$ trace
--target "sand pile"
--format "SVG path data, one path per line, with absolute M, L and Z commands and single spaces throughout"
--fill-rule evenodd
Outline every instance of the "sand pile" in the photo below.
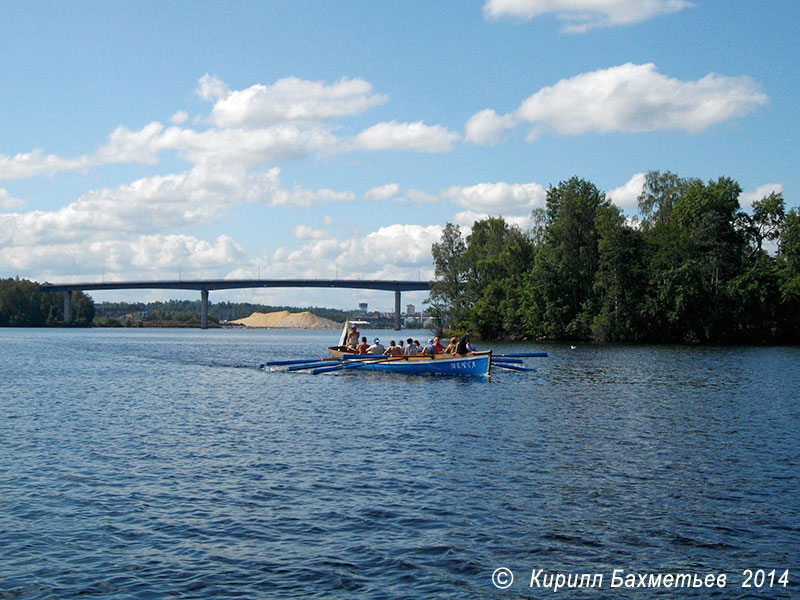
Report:
M 248 317 L 234 321 L 234 323 L 241 324 L 247 327 L 264 328 L 311 329 L 337 329 L 341 327 L 340 323 L 314 315 L 310 312 L 292 313 L 288 311 L 280 311 L 278 312 L 266 313 L 254 312 Z

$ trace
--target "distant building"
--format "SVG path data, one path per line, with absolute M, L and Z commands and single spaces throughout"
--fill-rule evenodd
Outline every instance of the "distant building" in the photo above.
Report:
M 412 304 L 408 304 L 406 308 L 406 314 L 410 316 L 415 314 L 415 306 Z
M 360 311 L 366 313 L 368 309 L 368 303 L 359 303 L 358 307 Z

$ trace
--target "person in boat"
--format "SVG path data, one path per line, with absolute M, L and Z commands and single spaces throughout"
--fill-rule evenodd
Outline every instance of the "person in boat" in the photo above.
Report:
M 456 353 L 457 343 L 457 338 L 455 337 L 451 337 L 450 342 L 443 352 L 446 354 L 454 354 Z
M 395 340 L 391 340 L 390 344 L 384 353 L 384 355 L 393 356 L 402 356 L 404 353 L 402 348 L 396 344 Z
M 360 354 L 367 354 L 368 346 L 366 337 L 362 337 L 360 342 L 356 348 L 357 353 Z
M 414 356 L 418 354 L 418 351 L 413 339 L 409 338 L 406 342 L 405 356 Z
M 347 337 L 346 341 L 346 345 L 351 349 L 356 350 L 359 342 L 359 332 L 356 325 L 353 325 Z
M 398 343 L 398 347 L 402 355 L 405 355 L 404 341 L 401 339 Z
M 422 354 L 427 356 L 431 356 L 435 355 L 434 340 L 430 338 L 422 350 Z
M 417 354 L 421 354 L 423 352 L 423 348 L 420 343 L 419 340 L 413 340 L 415 347 L 416 345 Z
M 456 347 L 456 354 L 465 355 L 472 351 L 473 347 L 470 342 L 471 331 L 468 330 L 465 334 L 459 341 Z
M 443 345 L 442 345 L 440 341 L 440 337 L 436 336 L 433 339 L 434 353 L 436 354 L 440 354 L 444 353 L 445 349 Z
M 367 354 L 371 354 L 382 355 L 385 353 L 386 349 L 380 342 L 379 338 L 375 337 L 372 345 L 367 348 Z

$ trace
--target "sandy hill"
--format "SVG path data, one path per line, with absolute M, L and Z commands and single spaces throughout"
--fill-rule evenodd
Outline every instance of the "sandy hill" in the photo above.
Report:
M 310 312 L 292 313 L 288 311 L 280 311 L 278 312 L 266 313 L 254 312 L 248 317 L 232 321 L 247 327 L 262 328 L 314 329 L 337 329 L 341 327 L 340 323 L 314 315 Z

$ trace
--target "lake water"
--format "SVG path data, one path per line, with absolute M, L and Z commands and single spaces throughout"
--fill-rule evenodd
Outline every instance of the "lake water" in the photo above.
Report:
M 549 351 L 549 358 L 528 360 L 535 372 L 494 371 L 491 380 L 345 372 L 322 375 L 257 370 L 268 359 L 320 356 L 339 332 L 195 330 L 0 330 L 0 598 L 545 598 L 793 598 L 800 588 L 800 349 L 565 345 L 498 345 L 496 351 Z M 653 577 L 681 574 L 726 575 L 726 588 L 612 588 L 613 570 Z M 554 591 L 541 586 L 561 575 L 603 574 L 601 586 Z M 764 571 L 745 588 L 745 569 Z M 788 586 L 777 582 L 788 568 Z

